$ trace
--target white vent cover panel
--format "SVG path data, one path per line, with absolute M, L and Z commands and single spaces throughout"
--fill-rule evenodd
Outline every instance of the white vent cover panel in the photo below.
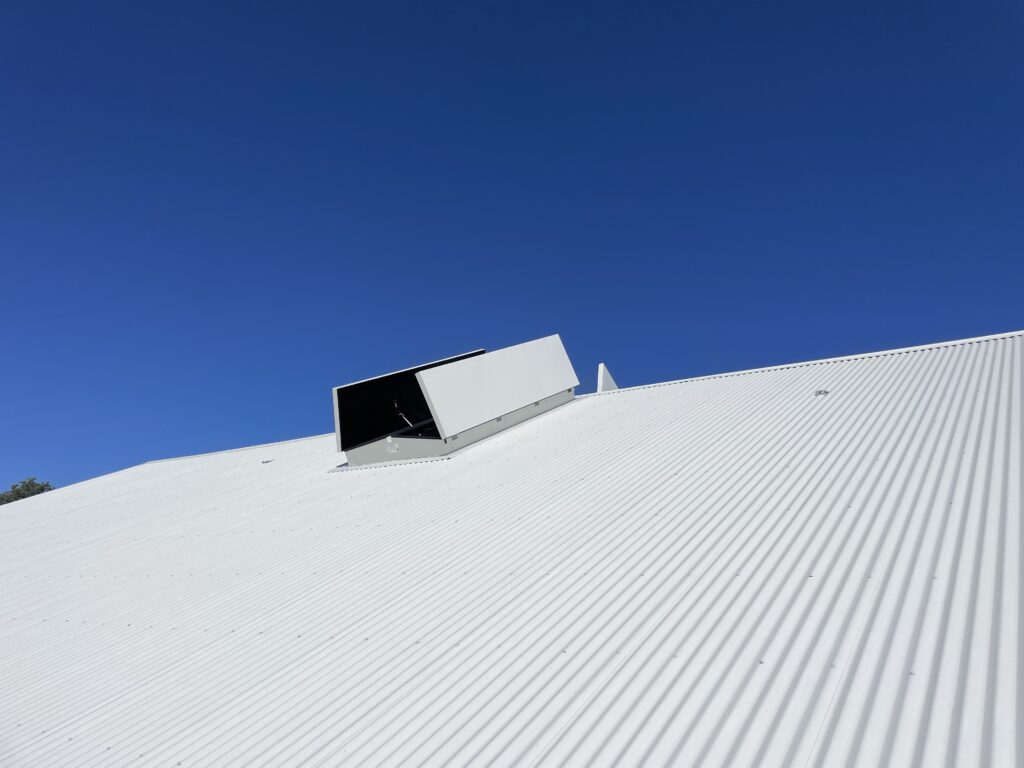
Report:
M 447 438 L 558 393 L 578 386 L 579 382 L 559 336 L 553 335 L 539 339 L 423 371 L 416 374 L 442 438 Z

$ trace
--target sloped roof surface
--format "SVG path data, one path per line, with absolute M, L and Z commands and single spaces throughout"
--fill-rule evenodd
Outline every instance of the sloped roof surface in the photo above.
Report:
M 1024 336 L 1004 336 L 589 395 L 443 460 L 338 472 L 332 435 L 143 465 L 0 508 L 0 764 L 7 766 L 679 764 L 684 765 L 1012 765 L 1024 755 L 1024 660 L 1021 656 Z

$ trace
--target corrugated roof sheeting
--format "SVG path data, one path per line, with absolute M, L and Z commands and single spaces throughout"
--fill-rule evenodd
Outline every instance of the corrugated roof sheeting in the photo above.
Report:
M 452 764 L 905 765 L 1021 765 L 1024 752 L 1021 590 L 1024 336 L 1008 336 L 630 389 L 586 397 L 440 461 L 332 472 L 339 461 L 330 436 L 144 465 L 0 508 L 0 764 L 14 766 Z

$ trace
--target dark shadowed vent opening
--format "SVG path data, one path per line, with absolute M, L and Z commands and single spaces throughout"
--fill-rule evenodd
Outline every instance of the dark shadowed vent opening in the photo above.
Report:
M 421 371 L 483 354 L 484 349 L 470 352 L 334 389 L 339 450 L 345 451 L 389 437 L 440 439 L 439 433 L 416 375 Z

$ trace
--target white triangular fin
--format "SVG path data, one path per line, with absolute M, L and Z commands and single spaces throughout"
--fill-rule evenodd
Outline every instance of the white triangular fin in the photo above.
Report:
M 619 388 L 605 364 L 603 362 L 598 365 L 597 384 L 597 393 L 612 391 Z

